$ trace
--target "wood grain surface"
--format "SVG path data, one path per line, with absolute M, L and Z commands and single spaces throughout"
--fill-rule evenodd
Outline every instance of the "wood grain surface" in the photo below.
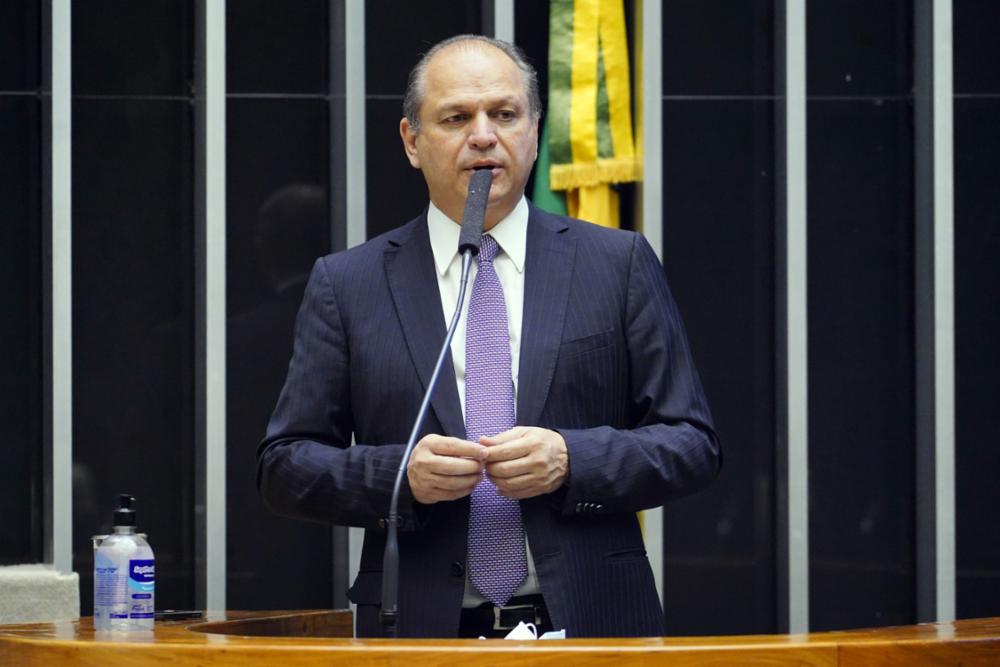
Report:
M 150 665 L 183 664 L 223 667 L 350 665 L 438 665 L 442 664 L 515 665 L 790 665 L 892 667 L 928 665 L 1000 666 L 1000 618 L 887 628 L 794 635 L 763 635 L 621 639 L 573 639 L 557 641 L 453 640 L 352 640 L 349 610 L 289 612 L 208 612 L 204 619 L 156 623 L 155 630 L 144 635 L 120 636 L 94 632 L 91 617 L 74 622 L 0 626 L 0 666 L 79 665 L 136 667 Z

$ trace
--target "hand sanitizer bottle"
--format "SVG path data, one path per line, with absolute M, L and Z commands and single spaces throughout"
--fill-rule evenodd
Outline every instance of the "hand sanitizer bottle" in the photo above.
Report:
M 114 513 L 114 532 L 100 540 L 95 551 L 94 594 L 94 627 L 96 631 L 128 632 L 152 630 L 154 621 L 154 599 L 155 567 L 152 549 L 142 535 L 136 533 L 136 516 L 132 506 L 134 498 L 126 493 L 119 496 L 119 507 Z

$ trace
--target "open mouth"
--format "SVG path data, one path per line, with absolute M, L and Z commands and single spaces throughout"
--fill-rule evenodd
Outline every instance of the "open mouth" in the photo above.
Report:
M 467 167 L 473 171 L 481 171 L 484 169 L 490 169 L 495 174 L 501 167 L 499 162 L 494 162 L 491 160 L 484 160 L 479 162 L 474 162 L 471 166 Z
M 477 171 L 488 170 L 492 171 L 494 177 L 498 175 L 502 169 L 501 165 L 494 163 L 482 163 L 478 164 L 475 164 L 469 168 L 472 171 Z

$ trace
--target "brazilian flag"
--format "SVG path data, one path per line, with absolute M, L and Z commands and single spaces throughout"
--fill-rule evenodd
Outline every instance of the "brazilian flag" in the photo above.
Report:
M 639 174 L 632 129 L 629 62 L 622 0 L 550 0 L 549 93 L 548 113 L 542 139 L 534 195 L 535 203 L 546 209 L 544 187 L 565 192 L 565 205 L 569 215 L 611 227 L 619 227 L 618 195 L 612 184 L 637 180 Z M 548 164 L 548 183 L 540 176 Z

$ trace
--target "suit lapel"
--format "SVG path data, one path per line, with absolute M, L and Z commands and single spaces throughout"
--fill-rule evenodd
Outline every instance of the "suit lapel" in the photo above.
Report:
M 568 226 L 557 218 L 532 207 L 529 218 L 525 267 L 525 286 L 517 409 L 517 423 L 521 425 L 537 425 L 547 398 L 557 359 L 565 318 L 576 250 L 575 240 L 567 232 Z
M 386 276 L 409 352 L 425 392 L 430 381 L 436 359 L 446 335 L 440 296 L 427 227 L 425 214 L 389 237 L 389 246 L 384 254 Z M 450 354 L 445 360 L 431 402 L 431 406 L 446 435 L 464 438 L 465 433 L 453 367 Z

